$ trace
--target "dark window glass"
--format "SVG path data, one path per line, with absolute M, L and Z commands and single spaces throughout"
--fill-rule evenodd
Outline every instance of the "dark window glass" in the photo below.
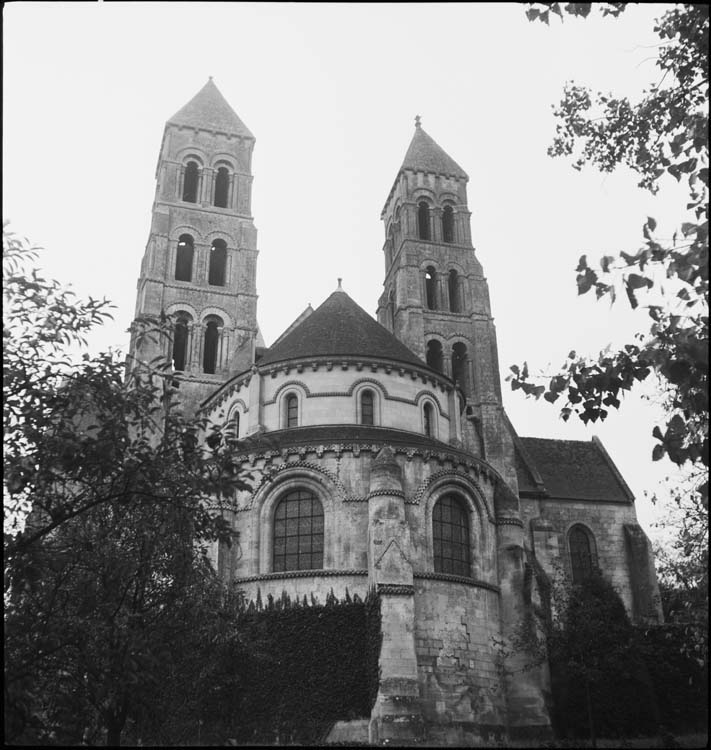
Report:
M 203 371 L 207 374 L 215 374 L 216 370 L 218 349 L 219 336 L 218 323 L 212 320 L 207 323 L 205 331 L 204 341 L 203 364 Z
M 287 397 L 286 406 L 286 424 L 287 428 L 298 427 L 298 400 L 297 396 L 292 394 Z
M 444 207 L 442 215 L 442 227 L 443 241 L 449 243 L 454 242 L 454 214 L 451 206 L 448 205 Z
M 186 317 L 180 316 L 176 322 L 173 335 L 173 348 L 172 357 L 174 370 L 179 371 L 185 370 L 187 351 L 188 329 L 188 321 Z
M 433 426 L 432 422 L 433 412 L 431 404 L 425 403 L 423 411 L 424 423 L 424 427 L 425 435 L 429 437 L 433 437 Z
M 459 280 L 456 270 L 450 270 L 448 278 L 448 287 L 449 293 L 450 311 L 457 313 L 461 312 L 459 292 Z
M 368 425 L 374 425 L 374 399 L 373 392 L 369 390 L 364 390 L 361 395 L 361 424 Z
M 426 307 L 433 310 L 437 308 L 437 291 L 436 287 L 437 281 L 435 268 L 431 266 L 426 268 L 425 275 L 426 299 Z
M 240 416 L 239 412 L 234 412 L 232 419 L 232 430 L 234 438 L 237 439 L 239 438 Z
M 226 244 L 223 240 L 217 239 L 211 245 L 210 255 L 208 281 L 210 285 L 221 286 L 225 286 L 225 281 L 226 259 L 227 255 Z
M 443 372 L 443 352 L 441 343 L 435 339 L 428 342 L 426 352 L 426 361 L 429 366 L 439 372 Z
M 462 503 L 456 496 L 446 495 L 439 500 L 433 510 L 434 570 L 438 572 L 464 576 L 470 576 L 470 551 L 468 513 Z
M 430 240 L 429 207 L 426 202 L 423 201 L 418 204 L 418 212 L 417 216 L 418 220 L 418 235 L 419 239 Z
M 576 526 L 571 529 L 569 536 L 569 543 L 570 551 L 573 583 L 580 583 L 591 576 L 594 566 L 594 560 L 589 536 L 583 528 Z
M 197 201 L 199 175 L 198 164 L 194 161 L 190 161 L 185 168 L 184 176 L 182 200 L 187 202 L 196 203 Z
M 273 570 L 276 571 L 323 569 L 324 525 L 323 511 L 320 501 L 311 493 L 304 490 L 296 490 L 289 493 L 278 502 L 274 518 L 274 535 Z
M 229 173 L 226 167 L 220 167 L 217 172 L 215 183 L 215 190 L 214 205 L 217 207 L 227 208 L 229 185 Z
M 193 238 L 189 234 L 184 234 L 180 236 L 177 247 L 175 275 L 175 280 L 187 281 L 191 281 L 194 249 Z

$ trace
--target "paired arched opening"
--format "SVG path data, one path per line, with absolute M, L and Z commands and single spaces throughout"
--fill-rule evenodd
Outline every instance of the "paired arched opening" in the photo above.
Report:
M 215 286 L 225 286 L 226 270 L 227 248 L 224 240 L 220 239 L 215 239 L 212 243 L 210 253 L 208 279 L 209 284 Z
M 468 509 L 462 499 L 454 494 L 446 494 L 437 501 L 433 509 L 432 518 L 433 549 L 434 567 L 435 572 L 470 577 L 471 573 L 470 525 Z
M 420 201 L 418 204 L 417 218 L 418 234 L 419 239 L 427 240 L 431 240 L 430 225 L 430 211 L 428 203 L 424 201 Z
M 428 266 L 425 270 L 425 300 L 427 308 L 431 310 L 437 309 L 437 274 L 435 268 L 432 266 Z
M 443 210 L 442 215 L 442 237 L 444 242 L 450 243 L 454 243 L 454 213 L 453 209 L 450 205 L 446 205 Z
M 468 357 L 465 343 L 458 342 L 453 345 L 451 361 L 452 363 L 452 379 L 463 389 L 465 393 L 468 393 Z
M 196 203 L 198 198 L 199 176 L 199 164 L 195 161 L 191 160 L 186 164 L 184 171 L 183 185 L 182 200 L 186 202 Z
M 424 434 L 428 437 L 435 437 L 434 408 L 430 402 L 426 402 L 423 407 L 423 428 Z
M 221 330 L 223 323 L 221 319 L 216 316 L 209 316 L 206 321 L 204 336 L 203 357 L 203 372 L 206 374 L 215 374 L 217 369 L 218 361 L 219 343 Z
M 364 389 L 360 395 L 360 423 L 364 425 L 374 425 L 375 401 L 375 397 L 373 391 L 369 389 Z
M 568 536 L 568 543 L 570 556 L 572 580 L 575 585 L 581 583 L 592 576 L 597 569 L 597 558 L 595 541 L 592 532 L 581 524 L 576 524 L 570 530 Z
M 457 313 L 461 313 L 460 288 L 459 277 L 456 270 L 453 269 L 449 271 L 448 278 L 449 306 L 451 312 Z
M 228 167 L 222 166 L 218 168 L 215 179 L 214 202 L 214 206 L 223 208 L 227 208 L 228 204 L 230 177 Z
M 299 426 L 299 403 L 298 396 L 294 393 L 290 393 L 285 397 L 284 404 L 284 426 L 287 428 L 293 428 Z
M 182 312 L 177 315 L 173 331 L 172 360 L 174 371 L 185 371 L 187 363 L 188 341 L 189 326 L 191 319 L 188 313 Z
M 324 546 L 324 517 L 323 508 L 318 498 L 306 489 L 296 489 L 287 493 L 277 504 L 274 515 L 273 538 L 273 571 L 311 570 L 323 568 Z
M 194 251 L 194 241 L 192 236 L 188 234 L 182 234 L 179 238 L 177 246 L 176 257 L 175 276 L 175 280 L 191 282 L 192 278 L 192 274 Z
M 442 345 L 438 340 L 434 339 L 427 342 L 426 355 L 426 362 L 431 368 L 441 373 L 444 373 L 443 360 L 443 352 Z

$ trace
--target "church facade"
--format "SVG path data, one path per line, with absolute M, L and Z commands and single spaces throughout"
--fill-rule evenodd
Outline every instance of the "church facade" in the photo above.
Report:
M 161 355 L 172 358 L 182 404 L 216 424 L 230 423 L 243 470 L 252 476 L 252 488 L 239 494 L 231 520 L 239 543 L 213 551 L 219 574 L 253 597 L 287 591 L 291 596 L 365 593 L 374 585 L 381 596 L 383 635 L 380 690 L 369 723 L 371 741 L 424 739 L 432 743 L 469 744 L 491 736 L 512 737 L 549 733 L 546 669 L 522 670 L 527 655 L 515 653 L 503 660 L 493 644 L 511 635 L 538 600 L 537 585 L 561 569 L 577 582 L 597 566 L 615 585 L 634 619 L 661 618 L 650 544 L 637 521 L 633 496 L 601 443 L 519 437 L 503 410 L 495 332 L 486 280 L 471 240 L 465 171 L 416 123 L 414 135 L 384 205 L 384 289 L 377 308 L 377 322 L 339 286 L 315 311 L 310 306 L 267 348 L 257 325 L 256 286 L 257 239 L 251 211 L 253 136 L 211 81 L 166 123 L 159 159 L 151 228 L 138 283 L 136 316 L 169 314 L 175 325 L 172 343 L 131 350 L 138 361 Z

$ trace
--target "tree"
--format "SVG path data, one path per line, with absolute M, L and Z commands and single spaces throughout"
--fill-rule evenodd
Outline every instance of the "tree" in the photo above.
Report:
M 621 348 L 590 357 L 571 351 L 564 365 L 546 382 L 530 375 L 527 363 L 511 366 L 511 389 L 554 403 L 562 398 L 561 417 L 566 421 L 573 413 L 585 423 L 604 420 L 610 408 L 620 408 L 620 396 L 642 381 L 655 377 L 663 395 L 664 423 L 654 427 L 653 461 L 666 456 L 686 472 L 686 480 L 672 493 L 678 536 L 673 554 L 662 559 L 662 580 L 678 590 L 685 587 L 675 573 L 684 569 L 683 579 L 699 587 L 695 596 L 708 604 L 708 577 L 704 572 L 708 558 L 708 258 L 708 81 L 709 5 L 684 4 L 667 11 L 654 26 L 660 40 L 657 61 L 660 77 L 637 102 L 610 94 L 596 93 L 570 82 L 554 112 L 557 119 L 556 134 L 548 152 L 553 157 L 572 157 L 575 170 L 591 165 L 606 173 L 624 165 L 638 174 L 640 188 L 655 193 L 666 179 L 684 180 L 688 188 L 689 201 L 680 212 L 681 223 L 670 244 L 655 238 L 657 222 L 648 216 L 642 226 L 643 244 L 638 250 L 601 258 L 596 266 L 583 254 L 576 269 L 578 294 L 595 292 L 596 298 L 623 299 L 640 314 L 640 333 Z M 586 18 L 594 8 L 605 16 L 616 17 L 628 7 L 623 3 L 531 3 L 526 12 L 529 20 L 548 24 L 553 14 Z M 707 656 L 707 618 L 696 618 L 700 649 Z
M 231 534 L 219 511 L 229 506 L 236 490 L 246 487 L 227 441 L 216 428 L 203 446 L 204 423 L 176 411 L 174 375 L 165 361 L 124 378 L 125 364 L 112 352 L 72 362 L 69 350 L 109 314 L 107 300 L 82 301 L 30 268 L 37 250 L 8 231 L 3 234 L 4 301 L 3 311 L 5 563 L 5 685 L 6 737 L 8 741 L 77 743 L 105 730 L 108 744 L 119 744 L 124 726 L 152 696 L 167 660 L 178 664 L 180 642 L 205 630 L 205 612 L 219 609 L 222 593 L 206 557 L 206 544 L 217 539 L 230 543 Z M 136 335 L 166 335 L 171 321 L 145 321 Z

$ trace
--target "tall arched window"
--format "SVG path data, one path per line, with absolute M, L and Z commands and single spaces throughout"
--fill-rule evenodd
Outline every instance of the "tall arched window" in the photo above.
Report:
M 443 372 L 443 352 L 441 343 L 436 340 L 431 340 L 427 343 L 426 356 L 426 361 L 429 366 L 439 372 Z
M 188 234 L 182 234 L 179 238 L 177 248 L 176 255 L 175 280 L 191 282 L 192 278 L 192 270 L 194 250 L 194 244 L 193 237 Z
M 468 361 L 466 345 L 460 342 L 454 344 L 452 351 L 452 377 L 465 392 L 468 393 Z
M 449 271 L 448 280 L 449 302 L 451 312 L 457 313 L 461 312 L 459 289 L 459 279 L 456 270 L 453 269 Z
M 228 204 L 229 182 L 229 170 L 223 166 L 218 168 L 215 180 L 214 205 L 217 207 L 221 207 L 226 208 Z
M 298 397 L 293 393 L 287 396 L 285 404 L 285 424 L 287 428 L 298 427 Z
M 432 266 L 428 266 L 425 270 L 425 282 L 426 304 L 427 308 L 432 310 L 437 309 L 437 276 L 435 268 Z
M 217 367 L 220 331 L 222 323 L 217 317 L 211 317 L 207 322 L 204 337 L 203 360 L 203 372 L 207 374 L 215 374 Z
M 423 411 L 423 418 L 424 432 L 427 437 L 434 437 L 433 432 L 434 428 L 433 421 L 433 407 L 429 402 L 424 404 Z
M 305 490 L 299 489 L 290 492 L 281 499 L 276 508 L 274 518 L 273 553 L 273 568 L 275 572 L 282 571 L 323 569 L 324 529 L 324 515 L 320 501 L 311 493 Z
M 208 283 L 215 286 L 225 286 L 226 259 L 227 255 L 226 243 L 222 239 L 217 239 L 213 241 L 210 252 Z
M 230 426 L 232 435 L 234 439 L 239 439 L 240 423 L 240 415 L 239 411 L 235 411 L 232 416 Z
M 193 161 L 189 161 L 184 170 L 183 191 L 182 200 L 186 202 L 196 203 L 198 195 L 199 173 L 199 168 L 197 162 Z
M 361 424 L 366 425 L 374 425 L 374 393 L 370 390 L 367 389 L 361 392 Z
M 573 583 L 581 583 L 592 575 L 596 567 L 596 563 L 594 545 L 594 540 L 589 532 L 582 525 L 574 525 L 569 532 L 569 545 Z
M 418 238 L 426 240 L 430 240 L 430 213 L 428 203 L 422 200 L 418 205 L 418 211 L 417 215 L 418 223 Z
M 188 337 L 188 327 L 190 320 L 189 316 L 185 313 L 180 313 L 177 318 L 173 333 L 173 348 L 172 353 L 173 369 L 176 371 L 184 371 L 186 365 Z
M 454 242 L 454 213 L 452 208 L 450 205 L 446 205 L 443 210 L 442 217 L 442 231 L 443 241 L 449 243 Z
M 433 511 L 433 530 L 434 568 L 435 572 L 464 576 L 471 576 L 470 555 L 469 526 L 468 513 L 462 501 L 455 495 L 445 495 L 435 505 Z

